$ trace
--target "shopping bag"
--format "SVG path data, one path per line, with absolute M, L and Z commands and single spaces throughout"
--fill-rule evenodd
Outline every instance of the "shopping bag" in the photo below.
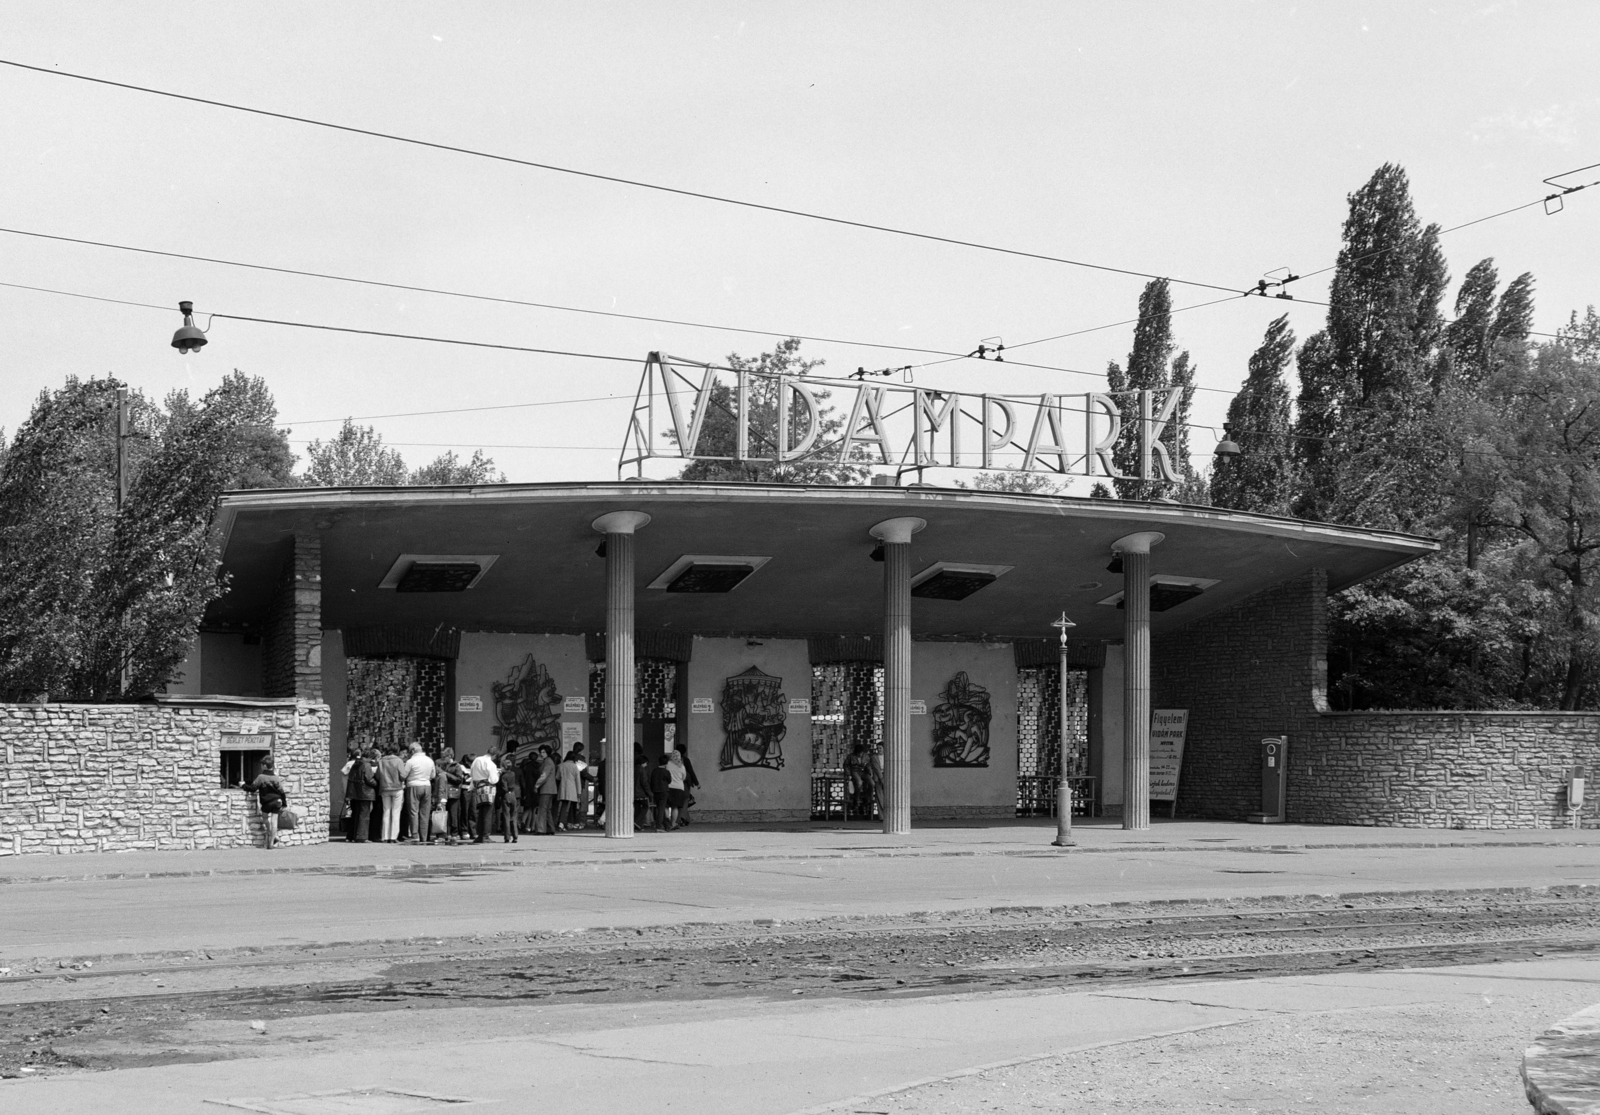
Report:
M 292 808 L 284 807 L 278 812 L 278 827 L 280 831 L 291 831 L 297 827 L 299 820 L 298 814 Z
M 442 809 L 432 811 L 431 818 L 432 831 L 434 835 L 449 835 L 449 821 L 447 812 Z

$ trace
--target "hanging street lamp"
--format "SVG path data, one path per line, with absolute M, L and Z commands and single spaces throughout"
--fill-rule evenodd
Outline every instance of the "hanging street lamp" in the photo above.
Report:
M 171 344 L 182 356 L 197 351 L 208 343 L 205 333 L 194 324 L 193 315 L 193 303 L 189 301 L 181 301 L 178 305 L 183 317 L 183 325 L 174 333 Z

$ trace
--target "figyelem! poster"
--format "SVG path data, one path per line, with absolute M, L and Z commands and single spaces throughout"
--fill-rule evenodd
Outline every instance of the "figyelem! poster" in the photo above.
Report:
M 1158 709 L 1153 711 L 1150 741 L 1150 801 L 1175 802 L 1185 742 L 1188 711 L 1184 709 Z

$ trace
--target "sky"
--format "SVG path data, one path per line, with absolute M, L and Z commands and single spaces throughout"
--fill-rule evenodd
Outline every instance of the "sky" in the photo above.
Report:
M 1243 290 L 1277 267 L 1308 273 L 1334 262 L 1348 197 L 1386 160 L 1407 168 L 1421 219 L 1452 226 L 1543 198 L 1546 176 L 1600 161 L 1600 87 L 1592 79 L 1600 6 L 1588 3 L 851 3 L 13 3 L 0 21 L 0 58 L 576 169 L 1173 278 L 1174 306 L 1223 301 L 1173 315 L 1174 336 L 1199 367 L 1193 421 L 1217 427 L 1269 320 L 1286 311 L 1300 339 L 1322 326 L 1322 308 L 1180 285 L 1179 279 Z M 356 135 L 0 66 L 0 227 L 717 327 L 693 328 L 399 291 L 0 234 L 0 282 L 147 304 L 131 306 L 0 286 L 0 429 L 14 431 L 39 393 L 75 376 L 116 375 L 156 399 L 179 387 L 201 394 L 233 368 L 267 379 L 298 452 L 351 416 L 373 426 L 413 464 L 482 447 L 513 481 L 611 480 L 646 353 L 709 361 L 771 348 L 782 334 L 827 338 L 802 347 L 831 374 L 938 359 L 882 345 L 966 353 L 991 336 L 1016 345 L 1075 332 L 1013 353 L 1013 364 L 958 359 L 917 370 L 917 385 L 969 392 L 1081 392 L 1103 387 L 1106 362 L 1126 359 L 1142 278 L 809 220 Z M 1445 235 L 1453 280 L 1492 255 L 1504 280 L 1528 270 L 1537 278 L 1536 329 L 1552 331 L 1599 297 L 1600 186 L 1550 216 L 1538 205 Z M 612 360 L 491 350 L 216 319 L 203 352 L 181 357 L 168 344 L 181 298 L 208 312 L 611 356 Z M 1325 274 L 1292 285 L 1303 301 L 1325 296 Z M 1195 430 L 1200 465 L 1216 436 Z

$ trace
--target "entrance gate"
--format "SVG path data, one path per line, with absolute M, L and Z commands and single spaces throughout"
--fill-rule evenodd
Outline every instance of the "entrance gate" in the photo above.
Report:
M 879 818 L 877 799 L 856 801 L 851 796 L 847 759 L 858 744 L 870 749 L 876 769 L 882 771 L 883 667 L 873 662 L 847 661 L 812 665 L 811 724 L 812 752 L 811 799 L 810 815 L 812 820 L 843 819 L 871 820 Z
M 1018 769 L 1016 814 L 1023 817 L 1055 814 L 1057 786 L 1062 773 L 1061 672 L 1058 666 L 1027 667 L 1018 671 Z M 1067 674 L 1066 776 L 1083 779 L 1088 773 L 1088 671 L 1070 668 Z M 1075 800 L 1075 811 L 1093 804 Z

